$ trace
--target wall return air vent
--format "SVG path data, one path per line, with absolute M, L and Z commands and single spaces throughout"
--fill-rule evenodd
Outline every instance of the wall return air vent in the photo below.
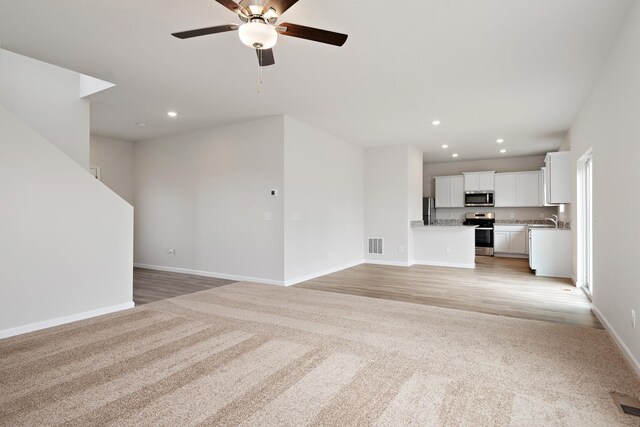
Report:
M 634 397 L 614 392 L 610 392 L 611 395 L 616 405 L 623 414 L 631 416 L 640 417 L 640 401 Z
M 371 238 L 371 236 L 368 240 L 368 254 L 376 254 L 380 255 L 383 254 L 383 238 Z

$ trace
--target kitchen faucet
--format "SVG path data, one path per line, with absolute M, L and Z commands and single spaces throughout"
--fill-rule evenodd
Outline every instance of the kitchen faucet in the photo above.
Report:
M 552 218 L 545 218 L 545 220 L 550 221 L 554 224 L 555 228 L 558 228 L 559 222 L 559 217 L 553 213 Z

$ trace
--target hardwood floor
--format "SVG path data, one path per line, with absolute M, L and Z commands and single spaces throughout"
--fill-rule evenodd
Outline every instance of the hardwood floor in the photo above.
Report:
M 521 318 L 592 327 L 602 329 L 602 325 L 591 311 L 591 304 L 582 290 L 577 288 L 567 279 L 537 277 L 529 271 L 527 259 L 477 257 L 475 270 L 421 266 L 399 267 L 364 264 L 301 283 L 297 287 L 451 308 Z
M 236 282 L 229 280 L 177 273 L 137 268 L 134 268 L 133 279 L 133 296 L 135 304 L 139 305 L 183 295 L 230 284 Z

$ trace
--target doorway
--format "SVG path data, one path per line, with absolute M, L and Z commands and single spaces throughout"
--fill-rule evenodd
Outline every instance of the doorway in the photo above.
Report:
M 578 270 L 579 274 L 578 283 L 590 298 L 593 293 L 593 152 L 589 149 L 578 161 L 578 210 L 577 214 L 578 224 Z

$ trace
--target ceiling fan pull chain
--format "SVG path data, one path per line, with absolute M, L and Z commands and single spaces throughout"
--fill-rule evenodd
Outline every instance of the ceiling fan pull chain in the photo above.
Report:
M 263 80 L 262 71 L 262 65 L 261 67 L 262 61 L 262 56 L 263 52 L 259 48 L 258 53 L 260 59 L 258 67 L 259 70 L 258 77 L 257 94 L 261 94 Z

